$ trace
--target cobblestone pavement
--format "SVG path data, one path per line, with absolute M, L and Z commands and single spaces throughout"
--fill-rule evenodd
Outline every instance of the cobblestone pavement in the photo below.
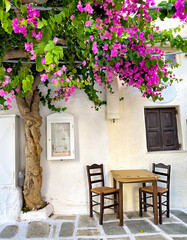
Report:
M 86 215 L 73 215 L 69 216 L 61 215 L 54 215 L 46 220 L 38 221 L 25 221 L 6 223 L 7 224 L 0 223 L 0 239 L 14 239 L 18 240 L 29 239 L 35 240 L 44 239 L 51 240 L 49 239 L 78 240 L 167 240 L 187 240 L 187 211 L 179 209 L 181 210 L 172 210 L 170 218 L 163 217 L 163 224 L 156 226 L 153 222 L 153 215 L 151 212 L 145 213 L 143 218 L 138 217 L 138 212 L 126 212 L 124 215 L 124 227 L 119 227 L 119 220 L 116 219 L 114 214 L 104 214 L 104 222 L 102 226 L 98 224 L 98 219 L 97 215 L 92 218 Z

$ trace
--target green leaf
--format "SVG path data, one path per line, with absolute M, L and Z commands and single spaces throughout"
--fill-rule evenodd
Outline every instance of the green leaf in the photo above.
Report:
M 62 15 L 60 14 L 56 14 L 55 13 L 54 18 L 57 23 L 60 23 L 62 20 Z
M 187 13 L 187 1 L 186 0 L 184 1 L 185 5 L 185 11 L 183 12 Z
M 43 71 L 44 68 L 42 62 L 41 64 L 41 59 L 43 58 L 39 57 L 36 57 L 36 70 L 39 72 Z
M 46 64 L 50 64 L 53 63 L 53 55 L 49 52 L 48 51 L 45 57 L 45 62 Z
M 21 10 L 22 14 L 23 14 L 27 12 L 27 7 L 25 5 L 21 5 Z
M 51 52 L 54 54 L 58 56 L 60 57 L 58 58 L 62 58 L 64 54 L 63 53 L 63 48 L 58 46 L 55 46 L 53 51 Z
M 72 71 L 74 74 L 77 73 L 77 70 L 74 68 Z
M 55 45 L 56 44 L 52 41 L 50 41 L 46 46 L 44 49 L 44 51 L 52 51 L 54 49 Z
M 157 62 L 156 58 L 153 58 L 151 62 L 151 63 L 153 66 L 157 64 Z
M 0 66 L 0 80 L 3 80 L 4 78 L 5 73 L 2 66 L 1 68 Z
M 40 42 L 37 46 L 36 54 L 37 53 L 38 54 L 42 54 L 44 51 L 44 47 L 45 49 L 46 43 L 44 42 Z
M 145 64 L 148 69 L 151 67 L 151 63 L 150 59 L 146 59 L 148 60 L 145 60 Z
M 25 79 L 23 80 L 22 81 L 22 88 L 24 92 L 26 92 L 31 91 L 32 93 L 32 86 L 34 79 L 35 78 L 31 75 L 27 75 Z
M 11 5 L 8 0 L 5 0 L 6 12 L 8 12 L 10 10 L 11 6 Z
M 48 24 L 46 20 L 42 18 L 42 21 L 45 26 L 47 26 L 47 24 Z
M 40 22 L 37 23 L 37 28 L 40 29 L 44 26 L 44 23 L 40 21 Z

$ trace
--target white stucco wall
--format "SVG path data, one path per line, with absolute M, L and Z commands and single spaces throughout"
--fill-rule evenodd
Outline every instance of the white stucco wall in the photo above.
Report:
M 175 84 L 177 91 L 177 96 L 171 101 L 167 103 L 155 103 L 147 99 L 142 98 L 140 93 L 137 90 L 130 87 L 120 88 L 120 97 L 124 97 L 124 101 L 120 103 L 120 119 L 115 122 L 116 123 L 109 122 L 110 147 L 110 169 L 137 169 L 142 168 L 151 170 L 152 164 L 153 162 L 157 163 L 162 162 L 166 164 L 171 164 L 172 168 L 171 179 L 171 207 L 187 207 L 187 195 L 184 194 L 184 190 L 187 185 L 187 153 L 186 149 L 187 137 L 186 129 L 187 109 L 187 100 L 186 96 L 187 88 L 187 57 L 183 54 L 177 56 L 177 60 L 179 63 L 183 63 L 181 67 L 176 70 L 176 75 L 184 79 L 182 82 Z M 182 145 L 182 149 L 179 151 L 151 152 L 147 152 L 146 145 L 145 125 L 144 114 L 144 108 L 149 107 L 166 107 L 174 106 L 178 109 L 178 113 L 177 117 L 179 134 L 179 141 Z M 138 209 L 138 188 L 141 184 L 126 184 L 124 187 L 124 209 L 129 210 L 133 209 Z
M 86 213 L 88 210 L 88 186 L 86 172 L 86 164 L 103 163 L 107 173 L 110 157 L 109 142 L 108 127 L 105 115 L 105 106 L 98 112 L 90 107 L 94 105 L 89 102 L 86 95 L 82 92 L 77 91 L 73 97 L 66 104 L 68 109 L 67 112 L 73 114 L 75 119 L 75 160 L 53 161 L 46 161 L 46 115 L 53 113 L 45 108 L 41 107 L 41 112 L 44 122 L 41 129 L 42 135 L 41 142 L 43 149 L 41 157 L 41 164 L 43 168 L 43 182 L 42 193 L 53 206 L 56 213 Z M 106 175 L 106 181 L 108 181 Z
M 54 161 L 46 161 L 46 116 L 53 113 L 41 105 L 41 114 L 43 118 L 43 123 L 41 129 L 42 136 L 41 139 L 41 145 L 43 149 L 41 156 L 41 164 L 43 168 L 43 179 L 42 194 L 48 202 L 53 204 L 55 213 L 87 213 L 89 208 L 88 205 L 88 186 L 86 172 L 86 164 L 103 163 L 105 171 L 106 184 L 112 184 L 110 169 L 134 169 L 143 168 L 151 170 L 152 162 L 162 162 L 166 164 L 171 164 L 172 168 L 171 179 L 171 207 L 187 207 L 187 195 L 184 194 L 184 190 L 187 186 L 187 150 L 186 152 L 187 140 L 186 122 L 187 116 L 187 100 L 186 96 L 187 88 L 187 57 L 183 54 L 176 58 L 183 65 L 176 71 L 176 75 L 184 78 L 183 82 L 176 84 L 177 94 L 176 98 L 166 104 L 158 103 L 153 103 L 152 101 L 142 98 L 140 93 L 137 90 L 130 87 L 120 87 L 120 97 L 124 97 L 124 101 L 120 101 L 120 118 L 114 123 L 110 120 L 106 120 L 106 107 L 104 106 L 97 112 L 90 106 L 94 106 L 89 101 L 83 92 L 77 91 L 71 99 L 66 104 L 68 108 L 67 113 L 73 114 L 75 119 L 75 145 L 76 157 L 74 160 Z M 163 107 L 165 106 L 176 106 L 178 109 L 178 120 L 180 140 L 182 144 L 182 151 L 177 151 L 148 153 L 146 147 L 145 123 L 144 118 L 144 107 Z M 138 209 L 138 190 L 139 184 L 126 184 L 124 187 L 124 210 L 130 210 Z M 23 126 L 21 123 L 20 155 L 21 169 L 24 167 L 24 139 Z M 14 108 L 8 112 L 1 112 L 0 114 L 14 113 L 18 115 L 18 110 L 14 104 Z

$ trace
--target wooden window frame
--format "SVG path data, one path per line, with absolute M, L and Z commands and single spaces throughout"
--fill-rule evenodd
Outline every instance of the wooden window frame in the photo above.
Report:
M 145 117 L 146 137 L 147 144 L 147 148 L 148 152 L 155 151 L 179 150 L 180 146 L 180 145 L 178 141 L 178 130 L 176 116 L 177 112 L 176 108 L 172 107 L 170 108 L 146 108 L 144 109 Z M 173 125 L 170 127 L 166 126 L 166 121 L 164 118 L 164 113 L 170 113 L 170 119 Z M 149 114 L 155 115 L 155 119 L 154 117 L 153 119 L 156 124 L 156 127 L 149 127 L 151 119 L 151 117 Z M 167 145 L 167 140 L 169 139 L 169 133 L 171 133 L 170 135 L 173 135 L 173 145 Z M 152 142 L 157 143 L 153 146 Z

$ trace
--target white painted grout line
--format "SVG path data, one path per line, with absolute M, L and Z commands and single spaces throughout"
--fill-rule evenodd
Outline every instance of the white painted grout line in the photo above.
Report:
M 77 229 L 78 227 L 78 223 L 80 216 L 80 215 L 77 215 L 77 216 L 74 223 L 74 231 L 73 236 L 76 240 Z

